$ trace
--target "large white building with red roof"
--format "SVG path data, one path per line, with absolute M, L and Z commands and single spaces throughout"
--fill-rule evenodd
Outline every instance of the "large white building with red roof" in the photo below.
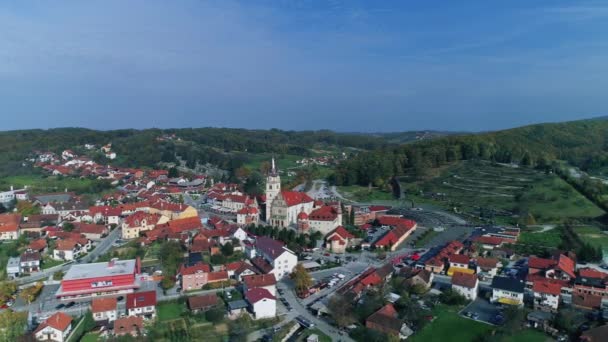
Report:
M 281 185 L 280 178 L 273 159 L 272 166 L 267 178 L 265 195 L 266 197 L 266 221 L 272 225 L 281 228 L 296 227 L 298 215 L 303 212 L 308 215 L 312 212 L 314 205 L 314 200 L 305 193 L 292 191 L 281 191 Z

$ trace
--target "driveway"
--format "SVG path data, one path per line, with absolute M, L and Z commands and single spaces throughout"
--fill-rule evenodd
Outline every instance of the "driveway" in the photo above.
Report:
M 479 317 L 475 320 L 482 322 L 490 324 L 495 324 L 491 321 L 497 314 L 501 313 L 500 309 L 495 305 L 491 303 L 487 300 L 483 298 L 478 297 L 477 299 L 471 302 L 468 306 L 463 309 L 460 313 L 463 317 L 468 318 L 462 314 L 465 312 L 476 313 Z

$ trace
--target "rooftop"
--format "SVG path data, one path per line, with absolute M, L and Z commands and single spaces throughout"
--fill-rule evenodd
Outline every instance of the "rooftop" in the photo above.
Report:
M 86 264 L 80 264 L 72 265 L 64 277 L 63 281 L 91 278 L 115 276 L 131 274 L 136 274 L 136 260 L 132 259 L 130 260 L 115 260 L 112 267 L 110 262 L 106 262 Z

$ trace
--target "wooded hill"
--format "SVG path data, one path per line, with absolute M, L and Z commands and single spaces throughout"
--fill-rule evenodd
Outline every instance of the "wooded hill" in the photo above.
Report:
M 560 123 L 539 124 L 489 133 L 449 136 L 421 142 L 396 146 L 385 146 L 378 149 L 360 154 L 337 167 L 332 179 L 337 185 L 368 184 L 383 184 L 389 177 L 402 175 L 423 176 L 431 168 L 435 168 L 455 161 L 477 159 L 506 163 L 515 163 L 542 168 L 549 166 L 553 161 L 562 160 L 586 170 L 590 170 L 608 165 L 608 120 L 593 119 Z

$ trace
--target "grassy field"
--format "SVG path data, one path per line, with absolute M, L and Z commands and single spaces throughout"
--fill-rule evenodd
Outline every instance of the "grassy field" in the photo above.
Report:
M 280 155 L 274 155 L 275 161 L 278 168 L 284 170 L 298 166 L 296 163 L 297 160 L 300 160 L 304 157 L 300 156 L 285 154 Z M 261 153 L 259 154 L 252 154 L 249 162 L 244 165 L 252 170 L 259 170 L 262 163 L 267 162 L 271 162 L 273 155 L 269 153 Z
M 510 167 L 481 162 L 468 161 L 457 163 L 443 169 L 439 176 L 420 182 L 401 182 L 409 199 L 439 205 L 449 210 L 456 208 L 467 216 L 492 218 L 499 223 L 517 223 L 519 215 L 531 213 L 537 223 L 555 223 L 567 218 L 592 218 L 602 215 L 603 211 L 588 200 L 568 184 L 555 175 L 541 172 L 531 169 Z
M 26 186 L 34 193 L 61 192 L 66 189 L 81 194 L 87 193 L 89 194 L 98 193 L 109 188 L 109 183 L 103 181 L 92 179 L 83 179 L 70 177 L 52 176 L 33 174 L 32 175 L 12 176 L 0 179 L 0 189 L 8 188 L 12 185 L 16 188 L 22 188 Z
M 504 337 L 499 342 L 536 342 L 555 341 L 542 332 L 537 330 L 529 329 L 524 329 L 510 336 Z
M 310 335 L 314 334 L 318 335 L 318 340 L 321 342 L 330 342 L 332 341 L 330 337 L 325 334 L 321 331 L 317 329 L 307 329 L 295 340 L 298 342 L 304 342 Z
M 41 269 L 47 269 L 65 263 L 65 261 L 60 260 L 56 260 L 49 257 L 45 257 L 42 263 Z
M 157 306 L 158 310 L 158 317 L 160 321 L 167 321 L 174 320 L 180 317 L 180 316 L 185 310 L 185 304 L 181 303 L 173 302 L 167 302 Z
M 561 238 L 560 229 L 556 228 L 546 231 L 541 232 L 540 228 L 531 229 L 527 228 L 521 232 L 518 242 L 523 244 L 527 244 L 536 245 L 547 247 L 551 247 L 555 248 L 559 246 L 562 240 Z
M 383 191 L 375 187 L 371 188 L 355 185 L 349 186 L 341 186 L 337 187 L 337 191 L 343 196 L 348 199 L 359 202 L 394 201 L 396 200 L 390 192 Z
M 442 307 L 438 313 L 435 320 L 414 335 L 407 339 L 408 341 L 417 342 L 457 342 L 472 341 L 475 337 L 489 333 L 492 329 L 492 326 L 482 323 L 461 317 L 457 314 L 456 309 Z
M 591 244 L 595 246 L 601 246 L 604 250 L 608 250 L 608 234 L 606 234 L 596 227 L 589 226 L 587 227 L 575 227 L 574 230 L 581 238 L 582 240 Z
M 99 339 L 99 334 L 95 333 L 88 333 L 84 335 L 80 341 L 81 342 L 97 342 Z

